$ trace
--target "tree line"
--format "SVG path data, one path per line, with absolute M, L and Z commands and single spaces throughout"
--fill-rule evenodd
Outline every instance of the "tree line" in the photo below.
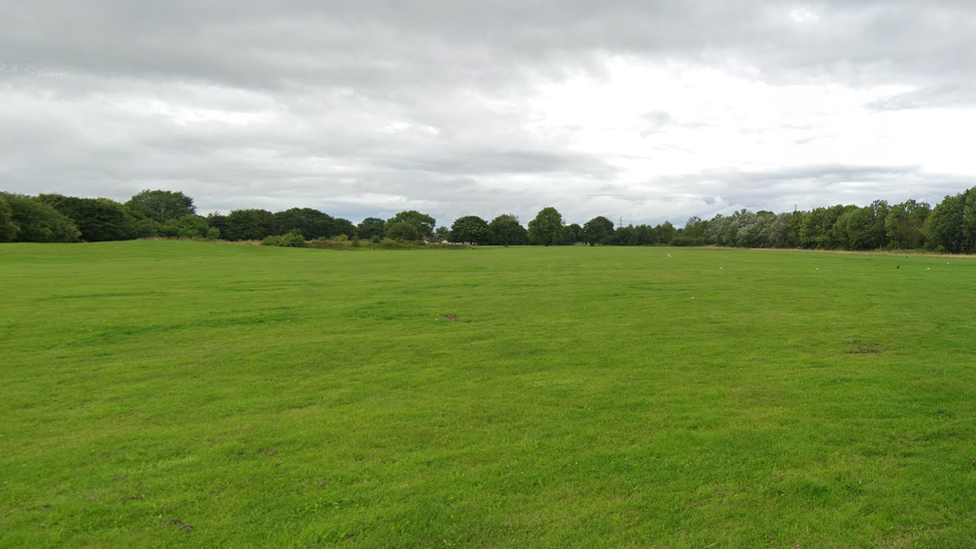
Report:
M 796 248 L 839 250 L 908 249 L 922 248 L 951 253 L 972 253 L 976 244 L 976 187 L 949 197 L 934 207 L 911 200 L 892 206 L 880 199 L 867 206 L 841 205 L 785 213 L 740 211 L 703 220 L 694 216 L 680 229 L 671 224 L 615 226 L 609 218 L 599 215 L 582 225 L 565 223 L 561 214 L 553 207 L 544 208 L 524 227 L 514 214 L 501 214 L 490 221 L 471 215 L 458 218 L 450 228 L 437 226 L 434 217 L 414 210 L 400 212 L 388 219 L 369 217 L 358 224 L 311 208 L 293 208 L 278 212 L 256 209 L 234 210 L 227 214 L 197 215 L 192 198 L 178 191 L 144 190 L 123 203 L 104 198 L 82 198 L 53 194 L 29 196 L 0 192 L 0 242 L 64 242 L 126 240 L 149 237 L 242 240 L 261 240 L 274 245 L 304 245 L 305 240 L 332 239 L 379 242 L 386 239 L 403 242 L 428 241 L 491 245 L 663 245 L 686 246 L 713 245 L 739 247 Z
M 892 206 L 880 199 L 867 206 L 841 205 L 778 214 L 768 211 L 753 212 L 742 210 L 729 216 L 717 215 L 708 221 L 692 217 L 671 245 L 710 245 L 765 248 L 793 248 L 859 251 L 881 249 L 922 249 L 950 253 L 973 253 L 976 245 L 976 187 L 959 194 L 947 197 L 933 208 L 928 204 L 910 200 Z
M 658 226 L 623 227 L 615 230 L 612 222 L 603 216 L 595 218 L 584 225 L 564 224 L 561 214 L 553 208 L 545 208 L 525 228 L 513 214 L 501 214 L 489 222 L 477 216 L 464 216 L 454 221 L 451 228 L 435 227 L 436 221 L 432 216 L 413 210 L 400 212 L 388 219 L 369 217 L 358 224 L 311 208 L 293 208 L 278 212 L 261 209 L 239 209 L 226 214 L 197 215 L 193 199 L 181 192 L 158 190 L 144 190 L 123 203 L 104 198 L 82 198 L 53 194 L 28 196 L 0 192 L 0 242 L 59 242 L 128 240 L 149 237 L 242 240 L 267 240 L 278 245 L 293 245 L 307 240 L 326 239 L 420 241 L 450 242 L 485 245 L 572 244 L 576 243 L 641 245 L 667 244 L 678 231 L 668 222 Z M 301 239 L 276 239 L 289 235 Z

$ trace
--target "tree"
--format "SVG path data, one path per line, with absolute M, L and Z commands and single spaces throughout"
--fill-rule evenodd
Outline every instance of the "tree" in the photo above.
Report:
M 343 218 L 334 218 L 335 236 L 344 235 L 351 239 L 358 238 L 358 228 L 350 221 Z
M 456 219 L 452 225 L 450 233 L 450 238 L 451 242 L 482 244 L 489 244 L 492 238 L 488 223 L 478 216 L 466 216 Z
M 106 241 L 129 240 L 137 237 L 138 233 L 135 219 L 124 205 L 106 198 L 86 198 L 70 197 L 57 194 L 41 194 L 37 199 L 51 206 L 60 213 L 71 219 L 80 232 L 82 240 L 94 242 L 99 241 Z
M 932 247 L 941 248 L 949 252 L 958 252 L 962 249 L 963 237 L 962 224 L 963 220 L 964 200 L 963 194 L 953 196 L 946 196 L 943 201 L 936 206 L 926 220 L 925 228 L 926 236 Z
M 510 214 L 502 214 L 493 219 L 488 225 L 493 237 L 493 244 L 508 246 L 511 245 L 519 245 L 528 243 L 528 238 L 526 229 L 520 224 L 517 216 Z
M 244 210 L 233 210 L 223 221 L 224 226 L 219 228 L 224 238 L 228 240 L 261 240 L 273 233 L 273 213 L 262 209 L 246 209 Z
M 809 212 L 805 212 L 802 218 L 802 223 L 799 229 L 799 246 L 806 248 L 833 249 L 844 246 L 847 240 L 846 235 L 842 236 L 838 234 L 839 227 L 835 227 L 837 221 L 843 214 L 852 209 L 856 210 L 857 206 L 849 206 L 837 205 L 829 208 L 821 207 Z
M 170 219 L 178 219 L 184 216 L 196 214 L 192 198 L 180 192 L 157 190 L 144 190 L 134 196 L 125 204 L 134 215 L 147 218 L 161 224 Z
M 793 217 L 793 213 L 780 213 L 771 218 L 764 224 L 759 236 L 762 246 L 779 248 L 789 246 L 789 229 L 790 223 Z
M 762 247 L 767 248 L 773 246 L 769 239 L 770 233 L 769 228 L 775 226 L 777 219 L 777 215 L 771 211 L 761 210 L 756 214 L 757 218 L 756 223 L 751 234 L 755 247 Z
M 273 214 L 272 227 L 272 234 L 279 235 L 284 235 L 293 231 L 300 233 L 304 239 L 327 238 L 337 234 L 335 220 L 330 216 L 320 211 L 310 208 L 293 208 L 279 212 Z
M 388 226 L 386 230 L 386 236 L 391 239 L 403 241 L 416 241 L 421 239 L 421 235 L 417 228 L 414 224 L 406 222 L 400 222 Z
M 209 228 L 217 230 L 220 235 L 223 235 L 226 240 L 227 222 L 227 217 L 228 216 L 216 213 L 209 213 L 205 219 Z
M 954 253 L 961 252 L 971 252 L 976 246 L 976 186 L 954 197 L 946 196 L 944 200 L 932 210 L 926 221 L 926 233 L 933 246 L 937 246 Z
M 717 213 L 712 219 L 707 222 L 707 229 L 705 235 L 706 241 L 711 244 L 722 245 L 730 245 L 731 236 L 729 228 L 730 224 L 730 218 Z
M 219 230 L 210 228 L 205 218 L 195 215 L 187 215 L 177 219 L 166 221 L 161 227 L 159 231 L 161 236 L 173 238 L 208 238 L 210 230 L 215 230 L 219 235 Z
M 10 209 L 10 220 L 16 227 L 13 240 L 19 242 L 77 242 L 80 232 L 70 219 L 57 211 L 50 205 L 30 197 L 11 194 L 0 194 Z
M 433 239 L 438 242 L 444 242 L 449 240 L 450 236 L 450 231 L 447 227 L 441 226 L 436 229 L 433 236 Z
M 18 226 L 13 222 L 12 215 L 12 210 L 9 204 L 2 194 L 0 194 L 0 242 L 9 242 L 15 240 L 18 232 Z
M 655 227 L 654 231 L 656 236 L 656 243 L 661 244 L 667 244 L 677 235 L 677 229 L 668 221 L 665 222 Z
M 635 245 L 642 246 L 656 244 L 655 238 L 656 234 L 653 228 L 645 224 L 643 224 L 634 228 L 634 235 Z M 683 245 L 692 245 L 687 243 Z
M 838 237 L 844 241 L 844 247 L 849 250 L 858 250 L 869 249 L 871 242 L 871 236 L 870 231 L 873 220 L 872 221 L 869 207 L 853 209 L 843 214 L 836 222 L 834 232 Z
M 761 233 L 760 216 L 745 209 L 741 209 L 730 216 L 716 216 L 709 225 L 716 242 L 726 246 L 753 247 L 757 245 L 759 232 Z
M 538 213 L 534 220 L 529 222 L 528 233 L 531 242 L 546 245 L 557 244 L 562 242 L 563 233 L 562 216 L 554 207 L 546 207 Z
M 609 244 L 613 235 L 614 229 L 614 224 L 607 218 L 603 216 L 597 216 L 586 223 L 583 227 L 583 240 L 590 245 L 601 244 Z
M 612 244 L 624 246 L 634 246 L 638 245 L 638 233 L 636 228 L 632 225 L 618 227 L 614 232 L 612 239 Z
M 886 219 L 892 209 L 885 200 L 875 200 L 868 208 L 867 212 L 871 225 L 868 231 L 869 242 L 868 247 L 874 249 L 880 249 L 886 247 L 888 243 L 887 235 L 885 229 Z
M 909 200 L 903 203 L 892 206 L 885 221 L 885 227 L 886 235 L 892 247 L 904 249 L 922 248 L 925 242 L 925 237 L 923 232 L 925 221 L 931 212 L 930 206 L 925 203 L 919 203 L 914 200 Z
M 962 250 L 967 253 L 972 253 L 976 243 L 976 187 L 973 187 L 964 193 L 964 202 L 962 214 L 962 237 L 963 239 Z
M 583 228 L 578 224 L 575 223 L 563 226 L 563 236 L 562 243 L 571 245 L 583 242 Z
M 805 219 L 806 213 L 802 211 L 794 211 L 786 221 L 786 247 L 796 248 L 800 247 L 800 231 Z
M 373 217 L 368 217 L 361 222 L 357 227 L 357 233 L 359 238 L 368 240 L 374 237 L 381 237 L 384 235 L 385 227 L 385 221 L 379 218 Z
M 757 247 L 761 230 L 761 218 L 756 214 L 744 209 L 743 209 L 731 215 L 730 224 L 733 245 L 748 248 Z
M 696 216 L 689 218 L 684 227 L 682 232 L 682 236 L 694 239 L 704 238 L 708 227 L 708 222 L 703 220 Z
M 427 237 L 432 236 L 436 222 L 434 218 L 430 216 L 414 210 L 398 212 L 393 218 L 389 219 L 386 223 L 385 229 L 387 233 L 392 225 L 400 223 L 408 223 L 414 226 L 422 237 Z

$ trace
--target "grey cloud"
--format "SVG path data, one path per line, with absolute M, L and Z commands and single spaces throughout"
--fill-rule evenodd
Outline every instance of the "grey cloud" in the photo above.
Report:
M 801 206 L 885 198 L 890 187 L 916 198 L 957 191 L 966 178 L 926 174 L 918 168 L 816 166 L 750 174 L 729 170 L 642 182 L 616 181 L 620 173 L 605 159 L 570 149 L 564 141 L 528 134 L 524 101 L 538 81 L 563 81 L 581 72 L 597 80 L 608 77 L 602 60 L 611 55 L 712 66 L 772 83 L 840 82 L 857 86 L 910 85 L 917 91 L 872 104 L 876 110 L 974 105 L 976 10 L 969 1 L 868 0 L 792 3 L 727 0 L 672 1 L 508 0 L 461 2 L 453 0 L 307 0 L 216 2 L 193 0 L 122 2 L 114 0 L 39 0 L 6 7 L 0 16 L 0 176 L 5 187 L 24 192 L 61 192 L 125 198 L 143 188 L 171 188 L 191 193 L 204 210 L 311 205 L 355 219 L 408 206 L 425 207 L 443 217 L 516 211 L 527 222 L 536 208 L 557 204 L 582 221 L 616 207 L 627 217 L 655 222 L 736 207 L 775 209 L 795 200 Z M 152 111 L 157 102 L 205 119 L 208 111 L 232 111 L 243 121 L 213 120 L 182 126 L 169 114 Z M 639 120 L 642 136 L 690 124 L 658 109 Z
M 667 219 L 679 226 L 692 216 L 710 218 L 717 214 L 727 215 L 744 208 L 752 211 L 769 210 L 778 213 L 841 204 L 867 205 L 876 200 L 886 200 L 892 205 L 912 198 L 935 205 L 945 196 L 976 185 L 976 178 L 926 172 L 919 166 L 859 166 L 832 164 L 800 166 L 765 171 L 717 170 L 663 177 L 642 184 L 609 186 L 592 193 L 590 197 L 598 196 L 610 199 L 620 206 L 616 211 L 633 223 L 659 223 Z
M 886 111 L 937 108 L 968 107 L 976 106 L 976 82 L 953 82 L 949 83 L 929 86 L 906 93 L 873 101 L 866 106 L 874 111 Z
M 394 168 L 415 171 L 454 174 L 485 175 L 504 174 L 569 173 L 605 179 L 610 177 L 616 170 L 596 158 L 587 158 L 577 155 L 548 153 L 537 151 L 490 151 L 468 150 L 453 155 L 427 156 L 417 159 L 406 157 L 378 159 L 378 163 Z
M 448 82 L 479 86 L 512 81 L 526 65 L 542 70 L 560 64 L 586 63 L 589 51 L 613 51 L 701 60 L 726 60 L 758 66 L 770 77 L 810 77 L 810 69 L 858 79 L 881 76 L 966 74 L 976 58 L 970 37 L 976 34 L 976 25 L 969 2 L 870 1 L 860 2 L 818 2 L 807 5 L 816 22 L 797 22 L 790 14 L 803 4 L 716 0 L 692 2 L 612 0 L 606 2 L 501 0 L 492 2 L 412 1 L 330 2 L 241 2 L 226 4 L 182 0 L 125 4 L 106 0 L 81 3 L 64 0 L 38 3 L 51 9 L 10 8 L 0 41 L 3 52 L 39 63 L 69 65 L 74 69 L 108 75 L 116 74 L 178 77 L 245 87 L 302 85 L 355 85 L 381 94 L 380 85 L 393 82 L 406 86 Z
M 912 199 L 937 203 L 944 196 L 976 184 L 976 179 L 927 172 L 918 166 L 878 166 L 814 165 L 793 167 L 762 172 L 727 171 L 702 175 L 718 183 L 711 189 L 730 202 L 752 210 L 769 209 L 779 212 L 792 210 L 794 206 L 804 209 L 840 204 L 852 204 L 865 205 L 875 200 L 885 200 L 892 204 Z
M 671 115 L 665 111 L 658 110 L 647 113 L 641 118 L 646 124 L 640 135 L 643 137 L 659 132 L 671 125 L 675 123 L 675 121 Z

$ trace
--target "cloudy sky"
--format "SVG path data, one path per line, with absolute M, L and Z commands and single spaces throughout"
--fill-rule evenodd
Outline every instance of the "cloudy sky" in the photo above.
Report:
M 932 203 L 976 185 L 976 8 L 972 0 L 830 0 L 817 2 L 758 0 L 234 0 L 31 0 L 3 0 L 0 13 L 0 189 L 27 194 L 50 192 L 125 200 L 142 189 L 181 190 L 194 198 L 200 213 L 245 208 L 311 207 L 355 221 L 413 208 L 432 214 L 442 226 L 463 215 L 517 214 L 525 224 L 542 207 L 555 206 L 568 222 L 582 223 L 599 214 L 626 223 L 684 223 L 691 215 L 706 218 L 744 208 L 782 212 L 843 203 L 865 205 L 878 198 L 894 203 L 912 198 Z

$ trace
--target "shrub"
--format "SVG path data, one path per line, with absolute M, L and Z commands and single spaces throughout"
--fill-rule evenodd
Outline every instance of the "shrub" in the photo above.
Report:
M 706 244 L 705 239 L 701 238 L 694 238 L 687 236 L 675 236 L 669 243 L 670 246 L 682 247 L 693 246 L 703 246 Z
M 376 248 L 381 249 L 401 249 L 405 247 L 405 243 L 399 240 L 395 240 L 390 238 L 385 238 L 375 245 Z
M 13 241 L 19 231 L 19 229 L 12 219 L 12 209 L 0 193 L 0 242 Z
M 342 240 L 335 238 L 320 238 L 307 241 L 306 240 L 305 247 L 319 249 L 347 250 L 351 248 L 351 243 L 347 240 Z
M 126 207 L 120 203 L 104 198 L 82 198 L 52 194 L 42 194 L 35 199 L 47 204 L 72 221 L 81 233 L 80 239 L 91 242 L 100 241 L 125 240 L 133 239 L 137 236 L 135 220 Z
M 271 236 L 266 236 L 261 242 L 261 246 L 279 246 L 277 247 L 283 246 L 283 237 L 280 235 L 275 235 Z
M 392 223 L 386 230 L 386 238 L 401 241 L 415 241 L 420 239 L 421 237 L 420 233 L 414 225 L 406 222 Z
M 295 230 L 283 235 L 274 235 L 266 237 L 261 241 L 261 245 L 266 246 L 291 247 L 306 247 L 306 242 L 299 230 Z
M 26 196 L 11 194 L 3 194 L 3 199 L 9 210 L 7 226 L 5 230 L 6 237 L 21 242 L 77 242 L 80 236 L 80 232 L 72 221 L 49 205 L 36 199 Z M 16 227 L 16 231 L 10 228 L 10 224 Z
M 305 247 L 306 242 L 304 237 L 299 230 L 294 230 L 280 237 L 281 241 L 280 246 L 287 247 Z

